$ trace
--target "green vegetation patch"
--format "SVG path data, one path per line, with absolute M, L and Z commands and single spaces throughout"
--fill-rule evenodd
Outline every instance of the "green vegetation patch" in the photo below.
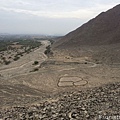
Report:
M 40 42 L 33 40 L 26 40 L 22 39 L 14 40 L 10 39 L 12 40 L 1 40 L 0 43 L 0 52 L 3 51 L 5 51 L 9 49 L 16 49 L 11 47 L 11 46 L 16 45 L 21 45 L 21 49 L 23 47 L 27 47 L 25 48 L 29 47 L 29 48 L 28 52 L 29 51 L 32 49 L 34 49 L 42 45 L 41 42 Z
M 52 49 L 51 51 L 51 46 L 49 46 L 51 45 L 47 46 L 45 51 L 43 52 L 48 56 L 52 56 L 53 54 Z
M 41 42 L 40 42 L 33 40 L 19 40 L 19 43 L 16 43 L 22 45 L 26 47 L 28 46 L 32 49 L 36 48 L 37 47 L 41 46 Z
M 0 53 L 2 51 L 6 51 L 9 45 L 11 45 L 11 42 L 9 41 L 0 41 Z

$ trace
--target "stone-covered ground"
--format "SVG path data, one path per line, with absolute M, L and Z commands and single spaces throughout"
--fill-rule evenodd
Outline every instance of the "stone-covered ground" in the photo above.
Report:
M 52 98 L 48 100 L 43 101 L 38 104 L 37 103 L 33 105 L 29 106 L 18 106 L 10 108 L 2 109 L 0 112 L 0 120 L 120 120 L 120 82 L 116 82 L 118 83 L 112 83 L 105 85 L 101 87 L 92 88 L 87 90 L 72 92 L 67 93 L 63 93 L 58 96 Z

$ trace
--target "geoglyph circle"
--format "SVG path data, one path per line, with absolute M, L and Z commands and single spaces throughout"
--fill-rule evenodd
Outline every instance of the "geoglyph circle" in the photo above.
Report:
M 58 86 L 61 87 L 67 87 L 78 86 L 82 86 L 87 84 L 87 81 L 82 79 L 81 77 L 73 76 L 64 76 L 60 78 L 58 82 Z

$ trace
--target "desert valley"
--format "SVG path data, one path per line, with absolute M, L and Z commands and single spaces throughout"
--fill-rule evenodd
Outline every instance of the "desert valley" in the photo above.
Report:
M 4 36 L 0 37 L 1 41 L 1 46 L 5 46 L 0 48 L 0 120 L 108 120 L 119 120 L 120 118 L 120 52 L 120 5 L 118 5 L 113 8 L 107 11 L 100 14 L 96 17 L 84 24 L 80 27 L 73 31 L 62 37 L 50 37 L 40 38 L 32 37 L 32 39 L 28 38 L 20 38 L 18 41 L 18 38 L 14 37 L 9 40 L 3 40 Z

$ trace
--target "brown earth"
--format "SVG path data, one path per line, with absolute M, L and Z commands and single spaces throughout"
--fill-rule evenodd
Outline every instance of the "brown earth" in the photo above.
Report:
M 72 114 L 74 113 L 80 115 L 84 113 L 78 113 L 82 111 L 89 112 L 88 116 L 78 117 L 78 120 L 86 118 L 91 119 L 95 116 L 95 114 L 99 115 L 99 112 L 106 115 L 110 115 L 115 112 L 118 116 L 119 96 L 120 68 L 120 64 L 119 59 L 120 59 L 119 52 L 119 27 L 114 28 L 116 26 L 112 25 L 113 19 L 117 20 L 115 24 L 119 24 L 119 16 L 118 16 L 120 8 L 120 4 L 105 13 L 100 14 L 99 16 L 85 24 L 79 28 L 75 31 L 65 36 L 62 40 L 57 42 L 53 45 L 52 49 L 54 53 L 52 57 L 48 58 L 44 53 L 46 46 L 50 44 L 48 41 L 42 41 L 43 45 L 39 48 L 7 66 L 0 67 L 0 106 L 2 111 L 1 114 L 3 115 L 1 118 L 7 117 L 8 118 L 16 111 L 22 110 L 14 114 L 18 115 L 23 116 L 23 111 L 31 109 L 31 104 L 34 104 L 36 107 L 32 108 L 32 112 L 39 107 L 43 112 L 41 119 L 43 118 L 44 120 L 48 118 L 50 119 L 54 118 L 53 114 L 49 111 L 55 104 L 55 110 L 59 109 L 60 111 L 55 112 L 59 119 L 66 115 L 64 113 L 68 114 L 68 120 L 73 118 Z M 45 105 L 42 107 L 36 104 L 42 101 Z M 57 103 L 53 100 L 55 96 L 58 96 Z M 37 65 L 33 65 L 34 61 L 38 61 L 40 63 Z M 14 109 L 6 108 L 12 106 Z M 69 111 L 65 112 L 68 106 Z M 41 113 L 36 113 L 34 113 L 41 116 Z M 69 96 L 71 100 L 69 105 Z M 48 101 L 54 101 L 48 104 Z M 18 107 L 24 105 L 27 107 Z M 107 35 L 112 36 L 108 38 Z M 112 14 L 115 17 L 111 17 Z M 77 102 L 79 105 L 76 106 Z M 61 117 L 59 116 L 63 113 Z M 79 109 L 79 111 L 75 111 Z M 92 112 L 88 111 L 92 110 Z M 50 116 L 48 115 L 50 112 Z M 98 27 L 103 26 L 100 28 Z M 103 36 L 102 31 L 104 34 Z M 97 111 L 97 113 L 94 112 Z
M 55 43 L 52 48 L 55 56 L 62 56 L 60 55 L 75 57 L 87 57 L 91 60 L 109 63 L 119 63 L 120 59 L 120 33 L 119 35 L 120 31 L 120 5 L 118 5 L 113 8 L 105 12 L 103 12 L 96 17 L 84 24 L 80 27 L 73 31 L 69 33 L 60 40 L 56 42 Z
M 0 98 L 1 102 L 0 106 L 2 107 L 15 105 L 28 104 L 41 100 L 48 97 L 53 96 L 60 93 L 70 91 L 82 90 L 90 88 L 113 82 L 118 82 L 120 77 L 120 64 L 109 65 L 101 64 L 97 64 L 93 62 L 91 62 L 87 60 L 88 58 L 81 57 L 75 58 L 62 58 L 62 57 L 58 60 L 59 59 L 51 58 L 47 59 L 47 57 L 44 53 L 46 46 L 49 44 L 46 40 L 41 47 L 30 53 L 24 56 L 20 59 L 19 60 L 14 62 L 9 65 L 0 67 Z M 33 65 L 34 61 L 38 61 L 40 63 L 37 65 Z M 34 70 L 35 68 L 39 69 L 35 72 Z

